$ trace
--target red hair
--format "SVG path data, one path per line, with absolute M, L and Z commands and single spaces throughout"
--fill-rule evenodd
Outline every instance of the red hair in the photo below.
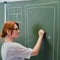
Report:
M 14 28 L 15 22 L 11 21 L 9 21 L 5 23 L 4 24 L 2 31 L 1 37 L 3 38 L 7 35 L 7 31 L 8 29 L 11 30 L 11 34 L 12 33 Z

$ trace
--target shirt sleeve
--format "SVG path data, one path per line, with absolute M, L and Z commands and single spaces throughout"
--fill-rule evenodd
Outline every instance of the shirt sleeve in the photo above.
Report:
M 10 47 L 9 51 L 10 53 L 8 54 L 15 56 L 16 57 L 20 57 L 30 59 L 32 53 L 32 49 L 31 48 L 27 48 L 24 46 L 20 44 L 16 43 L 15 43 L 13 47 Z

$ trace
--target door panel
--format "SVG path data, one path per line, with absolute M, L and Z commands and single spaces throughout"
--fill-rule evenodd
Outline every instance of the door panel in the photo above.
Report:
M 25 19 L 27 22 L 26 27 L 27 25 L 27 44 L 29 48 L 31 46 L 32 48 L 35 44 L 37 40 L 38 35 L 37 34 L 38 30 L 42 28 L 43 29 L 46 31 L 46 38 L 44 38 L 42 44 L 40 52 L 38 55 L 39 56 L 33 57 L 32 56 L 31 60 L 36 60 L 34 59 L 38 60 L 42 59 L 40 60 L 50 60 L 54 59 L 54 46 L 55 42 L 54 44 L 55 40 L 55 11 L 54 7 L 49 5 L 49 4 L 45 6 L 46 5 L 41 5 L 43 6 L 39 5 L 35 4 L 37 5 L 33 5 L 27 6 L 29 5 L 25 6 L 26 15 L 26 19 Z

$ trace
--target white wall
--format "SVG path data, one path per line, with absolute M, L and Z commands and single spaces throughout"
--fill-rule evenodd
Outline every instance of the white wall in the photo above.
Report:
M 31 1 L 29 0 L 0 0 L 0 2 L 4 2 L 5 1 L 9 2 L 18 1 Z

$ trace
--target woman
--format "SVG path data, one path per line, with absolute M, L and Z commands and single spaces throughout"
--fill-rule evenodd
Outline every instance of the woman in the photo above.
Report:
M 14 42 L 14 39 L 19 36 L 19 31 L 20 33 L 19 28 L 19 24 L 17 22 L 9 21 L 5 23 L 3 27 L 1 37 L 4 38 L 4 43 L 2 44 L 1 51 L 2 60 L 24 60 L 25 58 L 30 59 L 31 56 L 36 56 L 38 53 L 41 46 L 42 39 L 44 34 L 44 30 L 40 29 L 42 30 L 39 30 L 39 36 L 36 44 L 33 49 L 29 48 L 26 47 L 18 43 Z

